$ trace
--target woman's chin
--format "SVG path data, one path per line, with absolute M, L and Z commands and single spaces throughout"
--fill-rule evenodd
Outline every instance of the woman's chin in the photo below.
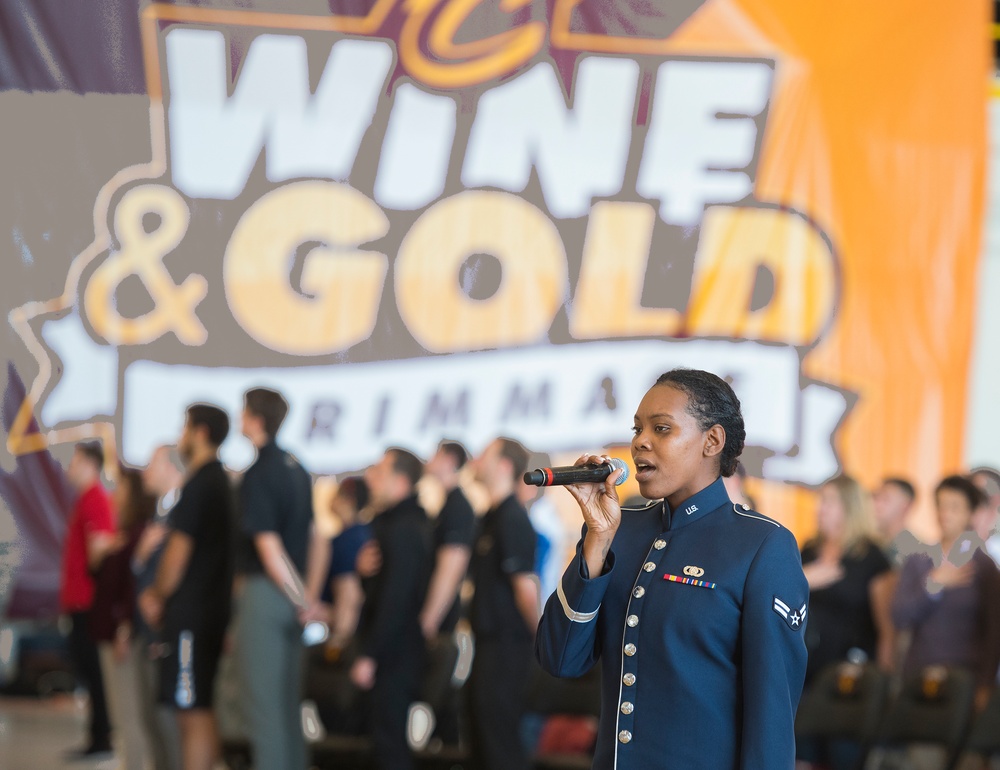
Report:
M 664 484 L 663 480 L 653 476 L 647 478 L 638 480 L 638 484 L 640 495 L 647 500 L 658 500 L 666 496 L 663 492 Z

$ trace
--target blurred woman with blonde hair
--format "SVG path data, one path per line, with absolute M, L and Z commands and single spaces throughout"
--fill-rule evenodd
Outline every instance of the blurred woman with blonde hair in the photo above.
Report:
M 867 491 L 852 477 L 839 474 L 820 487 L 817 514 L 817 534 L 802 549 L 803 570 L 810 587 L 810 612 L 806 632 L 806 642 L 809 653 L 806 677 L 807 684 L 818 671 L 828 664 L 846 659 L 861 660 L 873 659 L 877 650 L 878 636 L 875 617 L 872 610 L 872 580 L 891 568 L 887 559 L 877 544 L 870 497 Z
M 825 482 L 820 488 L 817 512 L 817 533 L 802 549 L 803 571 L 809 584 L 810 598 L 805 637 L 808 652 L 806 688 L 820 670 L 832 663 L 847 660 L 860 663 L 875 658 L 881 636 L 888 636 L 889 629 L 884 628 L 885 613 L 874 612 L 877 577 L 891 569 L 888 560 L 877 544 L 871 500 L 866 490 L 852 476 L 840 475 Z M 812 739 L 799 739 L 797 747 L 798 768 L 822 766 L 840 770 L 853 767 L 860 754 L 860 746 L 848 741 L 823 741 Z

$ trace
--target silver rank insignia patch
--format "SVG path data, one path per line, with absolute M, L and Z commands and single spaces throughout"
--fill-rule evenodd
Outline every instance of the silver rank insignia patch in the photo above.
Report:
M 786 623 L 793 630 L 799 630 L 804 626 L 807 610 L 807 605 L 803 604 L 800 608 L 796 609 L 791 608 L 788 604 L 774 595 L 772 608 Z

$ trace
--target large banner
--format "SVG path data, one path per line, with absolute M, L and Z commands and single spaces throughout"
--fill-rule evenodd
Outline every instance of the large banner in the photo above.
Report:
M 2 94 L 8 211 L 8 351 L 29 388 L 11 423 L 6 449 L 16 456 L 87 435 L 114 437 L 125 461 L 142 465 L 156 445 L 177 437 L 186 403 L 206 399 L 239 413 L 241 392 L 255 383 L 280 387 L 292 405 L 281 439 L 315 473 L 362 468 L 392 443 L 427 452 L 445 435 L 477 448 L 499 433 L 554 453 L 627 442 L 634 408 L 658 373 L 677 365 L 710 369 L 731 381 L 744 405 L 749 473 L 761 479 L 761 508 L 802 530 L 808 490 L 844 469 L 869 483 L 886 473 L 903 473 L 928 485 L 961 462 L 976 267 L 980 246 L 986 147 L 987 5 L 886 3 L 819 6 L 795 0 L 681 0 L 660 4 L 579 0 L 380 0 L 364 3 L 146 5 L 125 40 L 140 44 L 146 95 Z M 223 450 L 236 469 L 250 461 L 250 445 L 236 437 Z M 30 23 L 32 45 L 46 46 L 44 26 Z M 115 57 L 104 44 L 86 56 Z

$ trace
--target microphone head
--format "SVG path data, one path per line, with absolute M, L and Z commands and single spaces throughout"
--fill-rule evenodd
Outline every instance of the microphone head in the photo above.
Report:
M 630 472 L 627 464 L 622 460 L 618 458 L 611 458 L 609 463 L 614 470 L 622 470 L 623 472 L 615 483 L 615 486 L 620 486 L 629 478 Z
M 527 485 L 540 486 L 545 486 L 545 475 L 541 469 L 535 469 L 537 470 L 528 471 L 523 474 L 523 483 Z

